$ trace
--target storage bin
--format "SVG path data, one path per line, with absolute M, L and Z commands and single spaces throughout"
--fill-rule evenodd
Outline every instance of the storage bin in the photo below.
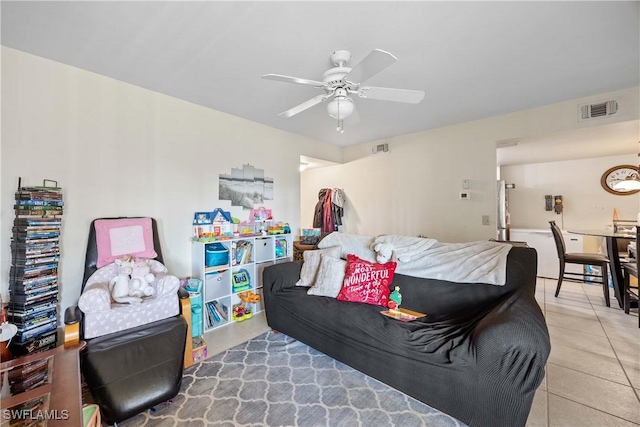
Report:
M 189 293 L 192 316 L 192 337 L 196 337 L 201 336 L 203 332 L 202 315 L 203 304 L 202 285 L 202 281 L 198 279 L 189 279 L 186 289 Z
M 206 245 L 205 250 L 205 266 L 207 267 L 224 266 L 229 264 L 229 249 L 220 243 L 211 243 Z
M 196 362 L 204 360 L 207 358 L 207 344 L 205 340 L 201 337 L 194 337 L 192 347 L 193 345 L 192 355 L 193 353 L 193 361 Z

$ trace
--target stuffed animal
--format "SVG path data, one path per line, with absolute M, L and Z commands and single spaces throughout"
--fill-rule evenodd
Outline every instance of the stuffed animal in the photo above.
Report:
M 131 280 L 129 284 L 130 292 L 139 297 L 148 297 L 154 295 L 155 289 L 150 285 L 155 279 L 155 275 L 151 272 L 149 264 L 147 259 L 139 258 L 134 259 L 131 274 Z
M 109 288 L 112 298 L 117 302 L 121 303 L 138 304 L 142 301 L 141 297 L 130 293 L 130 275 L 133 270 L 133 263 L 130 257 L 126 257 L 121 259 L 116 259 L 115 263 L 118 268 L 118 275 L 111 279 L 109 283 Z
M 386 263 L 390 261 L 396 261 L 396 253 L 394 247 L 391 243 L 381 242 L 383 243 L 374 243 L 371 248 L 376 254 L 376 261 L 382 264 Z

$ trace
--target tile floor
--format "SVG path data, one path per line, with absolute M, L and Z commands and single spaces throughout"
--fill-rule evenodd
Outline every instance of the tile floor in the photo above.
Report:
M 550 334 L 552 347 L 546 371 L 546 378 L 537 391 L 527 426 L 567 427 L 598 426 L 640 426 L 640 332 L 637 309 L 626 315 L 617 305 L 617 301 L 611 292 L 611 308 L 606 307 L 601 286 L 569 282 L 563 282 L 559 297 L 554 296 L 557 280 L 538 278 L 536 298 L 545 316 Z
M 612 308 L 606 308 L 600 286 L 564 282 L 559 297 L 554 297 L 556 281 L 539 278 L 536 297 L 546 318 L 551 338 L 552 349 L 547 366 L 545 379 L 537 391 L 527 425 L 531 427 L 640 426 L 640 330 L 638 326 L 637 309 L 628 315 L 616 306 L 617 301 L 611 292 Z M 207 332 L 205 336 L 209 356 L 216 354 L 268 331 L 264 313 L 259 313 L 252 319 Z

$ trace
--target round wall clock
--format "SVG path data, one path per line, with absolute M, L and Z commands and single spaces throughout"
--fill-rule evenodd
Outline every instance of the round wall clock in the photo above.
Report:
M 637 177 L 639 172 L 638 167 L 633 165 L 618 165 L 606 170 L 601 177 L 601 186 L 608 192 L 617 195 L 628 195 L 638 193 L 640 190 L 614 190 L 614 185 L 620 181 Z

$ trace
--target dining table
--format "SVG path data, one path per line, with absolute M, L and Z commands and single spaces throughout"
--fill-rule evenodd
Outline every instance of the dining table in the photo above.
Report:
M 626 232 L 615 232 L 614 230 L 600 229 L 577 229 L 573 230 L 567 230 L 568 233 L 591 236 L 600 237 L 605 239 L 611 274 L 615 297 L 618 301 L 620 308 L 623 308 L 624 284 L 623 264 L 618 249 L 618 239 L 627 239 L 636 240 L 636 233 Z

